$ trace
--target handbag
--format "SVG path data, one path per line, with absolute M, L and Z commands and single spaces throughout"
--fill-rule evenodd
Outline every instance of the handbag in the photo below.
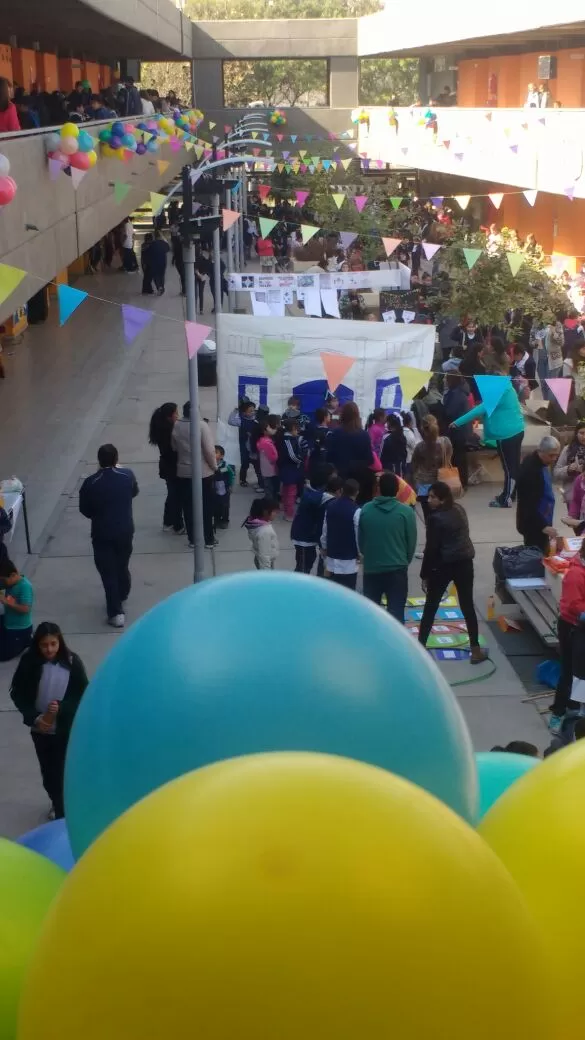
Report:
M 460 497 L 463 492 L 460 476 L 457 467 L 446 465 L 447 459 L 447 453 L 444 445 L 443 448 L 443 465 L 438 470 L 438 481 L 445 483 L 450 488 L 454 498 Z
M 497 547 L 494 554 L 493 563 L 493 569 L 497 579 L 501 581 L 512 578 L 544 578 L 543 552 L 534 546 L 527 547 L 523 545 L 512 547 Z

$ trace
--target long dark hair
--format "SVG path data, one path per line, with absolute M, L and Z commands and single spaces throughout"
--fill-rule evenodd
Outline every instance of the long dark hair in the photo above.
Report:
M 178 408 L 177 404 L 173 402 L 166 402 L 154 411 L 150 419 L 149 432 L 149 444 L 159 447 L 162 441 L 168 439 L 169 433 L 172 429 L 173 425 L 172 418 L 173 414 L 177 412 Z
M 46 661 L 40 650 L 39 645 L 42 638 L 49 636 L 56 637 L 59 641 L 59 649 L 54 660 L 69 670 L 71 666 L 72 655 L 67 646 L 60 628 L 56 623 L 50 622 L 42 622 L 37 627 L 34 633 L 31 646 L 28 652 L 35 661 L 41 666 Z
M 352 433 L 357 432 L 362 430 L 362 426 L 359 408 L 355 402 L 346 402 L 341 409 L 340 420 L 340 428 Z
M 8 79 L 4 77 L 0 77 L 0 111 L 6 111 L 10 104 L 10 84 Z
M 568 447 L 567 456 L 567 462 L 569 465 L 573 463 L 577 457 L 580 457 L 580 461 L 585 461 L 585 446 L 580 443 L 577 436 L 579 431 L 585 428 L 585 421 L 581 420 L 576 424 L 572 439 Z

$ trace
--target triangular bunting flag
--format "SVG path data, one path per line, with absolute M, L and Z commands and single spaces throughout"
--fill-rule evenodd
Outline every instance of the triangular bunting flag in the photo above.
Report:
M 382 241 L 387 257 L 391 255 L 401 243 L 402 239 L 398 238 L 382 237 Z
M 468 248 L 470 247 L 462 249 L 469 270 L 471 270 L 474 266 L 478 260 L 482 253 L 482 250 L 477 248 Z
M 431 201 L 434 207 L 438 209 L 442 207 L 444 201 L 444 197 L 442 196 L 438 196 L 440 197 L 433 197 L 432 196 Z
M 63 164 L 60 160 L 53 158 L 49 158 L 48 163 L 50 179 L 52 181 L 56 181 L 63 170 Z
M 294 347 L 294 342 L 263 337 L 260 342 L 265 368 L 269 377 L 274 376 L 282 367 L 292 354 Z
M 318 226 L 314 226 L 301 224 L 301 229 L 302 241 L 305 245 L 312 237 L 320 231 L 320 229 Z
M 359 213 L 362 212 L 368 200 L 368 195 L 360 195 L 358 196 L 354 196 L 353 200 Z
M 522 254 L 515 252 L 507 252 L 507 258 L 510 268 L 512 275 L 515 277 L 522 266 L 524 261 Z
M 87 292 L 73 288 L 67 285 L 59 284 L 57 288 L 59 311 L 59 323 L 62 327 L 74 312 L 88 296 Z
M 296 143 L 298 136 L 297 134 L 292 135 L 291 133 L 290 138 L 293 143 Z
M 176 137 L 170 137 L 170 143 L 171 150 L 175 153 L 180 151 L 183 146 L 181 141 Z
M 403 396 L 403 405 L 412 401 L 414 397 L 422 387 L 427 385 L 433 372 L 407 366 L 399 366 L 398 371 L 399 381 Z
M 451 142 L 450 140 L 446 139 L 447 140 L 443 140 L 442 144 L 445 148 L 445 149 L 449 150 Z
M 255 140 L 258 138 L 259 134 L 259 132 L 257 131 L 252 131 L 251 136 L 253 137 L 251 138 Z
M 458 204 L 462 210 L 466 209 L 469 203 L 471 196 L 469 195 L 452 196 Z
M 338 209 L 341 208 L 346 198 L 346 193 L 335 193 L 331 195 Z
M 422 245 L 425 254 L 426 260 L 430 261 L 441 247 L 441 244 L 434 244 L 423 242 Z
M 77 190 L 77 189 L 86 175 L 90 171 L 78 169 L 72 166 L 70 170 L 71 175 L 71 179 L 74 189 Z
M 316 167 L 319 165 L 320 161 L 321 161 L 319 156 L 312 156 L 311 159 L 312 164 Z
M 533 207 L 535 203 L 538 194 L 537 190 L 528 190 L 523 192 L 524 196 L 529 204 L 529 205 Z
M 305 203 L 310 193 L 311 192 L 301 190 L 295 192 L 296 199 L 297 203 L 301 208 Z
M 574 199 L 575 191 L 575 185 L 571 186 L 573 187 L 569 187 L 565 189 L 564 188 L 564 193 L 567 198 L 571 201 L 575 200 Z
M 572 378 L 547 378 L 544 381 L 556 399 L 563 412 L 567 413 L 571 391 L 572 382 Z
M 490 193 L 488 196 L 494 207 L 499 210 L 504 197 L 504 193 Z
M 299 155 L 303 160 L 307 155 L 308 154 L 306 150 L 299 150 Z
M 322 166 L 325 171 L 329 170 L 332 164 L 332 161 L 328 159 L 323 159 L 322 162 Z
M 26 276 L 26 272 L 18 268 L 3 264 L 0 264 L 0 305 L 11 295 Z
M 185 141 L 185 146 L 187 151 L 192 151 L 196 148 L 194 142 L 190 141 Z
M 486 120 L 491 121 L 492 119 L 492 112 L 489 112 L 485 114 L 485 116 Z
M 357 237 L 357 233 L 349 231 L 341 231 L 339 235 L 341 245 L 344 250 L 348 249 L 350 245 L 354 242 Z
M 122 310 L 124 333 L 125 339 L 128 344 L 132 343 L 142 330 L 149 324 L 155 313 L 144 309 L 129 305 L 122 305 Z
M 320 356 L 322 361 L 325 374 L 330 391 L 333 395 L 347 374 L 354 364 L 356 359 L 342 355 L 321 352 Z
M 517 144 L 514 144 L 510 145 L 510 150 L 515 154 L 519 153 L 518 152 L 518 146 Z
M 209 129 L 212 130 L 216 127 L 217 124 L 214 121 L 213 123 L 210 119 L 208 126 L 209 124 Z
M 396 210 L 401 206 L 403 199 L 403 197 L 391 197 L 390 200 L 393 209 Z
M 258 194 L 263 202 L 268 196 L 272 190 L 270 185 L 259 185 L 257 189 Z
M 276 138 L 279 142 L 282 142 L 284 139 L 284 135 L 282 134 L 278 134 L 277 133 Z
M 166 202 L 166 195 L 160 193 L 150 192 L 150 202 L 153 216 L 157 216 L 160 212 Z
M 278 221 L 273 219 L 263 217 L 259 217 L 260 231 L 262 239 L 265 239 L 269 236 L 271 232 L 278 223 Z
M 169 161 L 163 160 L 157 160 L 157 165 L 158 171 L 160 175 L 164 175 L 170 164 Z
M 346 172 L 349 168 L 353 160 L 350 158 L 346 159 L 341 159 L 341 164 Z
M 240 216 L 240 213 L 226 208 L 222 208 L 222 214 L 223 230 L 226 231 L 236 223 Z
M 509 378 L 506 376 L 483 375 L 474 377 L 484 406 L 486 410 L 488 417 L 491 416 L 509 385 Z
M 191 321 L 186 321 L 185 326 L 187 354 L 190 361 L 196 354 L 211 330 L 211 327 Z

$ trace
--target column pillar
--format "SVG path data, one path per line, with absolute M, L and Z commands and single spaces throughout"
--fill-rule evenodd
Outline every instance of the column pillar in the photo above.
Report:
M 345 56 L 343 57 L 333 57 L 329 59 L 329 103 L 331 108 L 339 108 L 354 109 L 359 105 L 359 58 L 355 56 Z

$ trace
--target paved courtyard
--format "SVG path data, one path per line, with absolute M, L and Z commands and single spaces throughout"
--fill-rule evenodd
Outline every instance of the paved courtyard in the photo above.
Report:
M 188 395 L 182 301 L 174 271 L 169 272 L 167 295 L 153 299 L 140 297 L 140 276 L 112 274 L 83 279 L 77 285 L 112 304 L 89 298 L 61 330 L 54 309 L 47 324 L 29 329 L 23 343 L 6 352 L 7 379 L 0 383 L 0 477 L 16 474 L 27 483 L 34 555 L 26 557 L 22 524 L 17 528 L 11 553 L 32 580 L 36 591 L 35 622 L 52 619 L 60 624 L 72 648 L 82 656 L 90 675 L 120 636 L 106 626 L 102 590 L 93 562 L 88 523 L 77 511 L 77 492 L 83 477 L 95 469 L 97 447 L 108 440 L 118 447 L 121 463 L 134 469 L 141 489 L 135 507 L 136 532 L 132 562 L 133 588 L 126 619 L 129 624 L 159 601 L 190 583 L 194 566 L 184 538 L 161 532 L 164 485 L 159 479 L 156 453 L 148 444 L 148 421 L 154 408 L 168 399 L 183 403 Z M 484 681 L 460 686 L 456 692 L 478 750 L 514 739 L 530 740 L 542 748 L 548 743 L 547 731 L 533 704 L 522 703 L 527 692 L 497 645 L 489 642 L 496 673 Z M 13 837 L 45 820 L 48 807 L 28 732 L 13 708 L 8 691 L 15 664 L 0 664 L 0 834 Z M 465 500 L 476 550 L 476 604 L 483 620 L 493 585 L 491 563 L 495 546 L 516 542 L 513 512 L 487 509 L 494 486 L 484 485 L 470 490 Z M 209 576 L 254 569 L 248 538 L 241 526 L 253 493 L 236 488 L 233 498 L 230 530 L 220 533 L 220 546 L 206 557 Z M 120 307 L 123 302 L 153 309 L 156 318 L 131 346 L 124 344 Z M 279 522 L 280 568 L 293 569 L 289 525 Z M 477 679 L 482 670 L 460 663 L 444 666 L 449 681 Z M 216 390 L 201 390 L 201 411 L 213 423 L 216 417 Z M 417 560 L 411 568 L 410 595 L 420 594 Z M 205 317 L 211 325 L 211 298 L 207 293 Z

